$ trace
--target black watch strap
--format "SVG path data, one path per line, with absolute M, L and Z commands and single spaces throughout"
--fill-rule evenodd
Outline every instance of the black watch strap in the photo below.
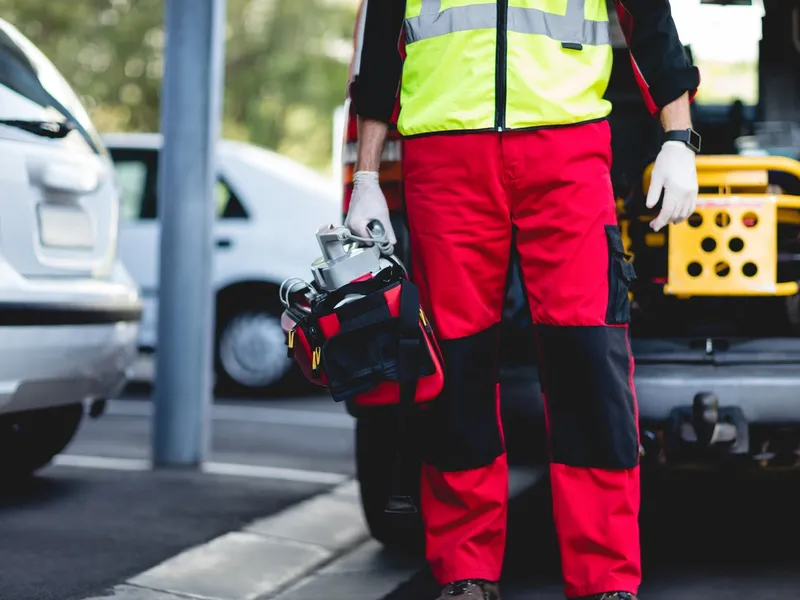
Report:
M 665 132 L 665 141 L 678 141 L 685 144 L 697 154 L 699 154 L 701 150 L 701 138 L 699 134 L 692 129 L 687 129 L 683 130 L 670 130 Z

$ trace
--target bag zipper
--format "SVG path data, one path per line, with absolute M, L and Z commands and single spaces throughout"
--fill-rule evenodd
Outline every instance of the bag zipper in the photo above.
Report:
M 286 308 L 286 312 L 294 319 L 295 323 L 294 327 L 287 332 L 287 347 L 288 345 L 287 354 L 288 358 L 294 358 L 294 345 L 297 329 L 303 325 L 308 319 L 308 315 L 304 314 L 300 311 L 291 306 Z
M 312 355 L 312 376 L 317 377 L 319 376 L 321 365 L 320 363 L 321 359 L 321 348 L 317 346 L 313 348 Z
M 433 331 L 421 307 L 419 310 L 419 316 L 425 332 L 427 333 L 429 337 L 428 341 L 435 354 L 439 361 L 441 368 L 444 369 L 444 360 L 434 336 Z
M 305 333 L 311 349 L 312 373 L 312 377 L 318 377 L 321 369 L 321 346 L 319 342 L 318 331 L 316 326 L 309 323 L 310 315 L 304 314 L 290 307 L 286 311 L 295 319 L 296 325 L 288 332 L 287 339 L 288 350 L 287 353 L 289 358 L 294 357 L 294 345 L 296 334 L 298 328 L 302 329 Z
M 319 342 L 317 327 L 312 324 L 308 324 L 305 329 L 312 351 L 312 377 L 319 377 L 321 366 L 321 345 Z
M 287 344 L 288 348 L 287 353 L 288 358 L 294 358 L 294 342 L 295 334 L 296 330 L 299 325 L 295 325 L 288 333 L 287 338 Z

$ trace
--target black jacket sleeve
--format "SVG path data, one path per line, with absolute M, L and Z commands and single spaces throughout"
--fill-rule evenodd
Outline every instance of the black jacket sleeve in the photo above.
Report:
M 688 92 L 693 100 L 699 86 L 700 78 L 698 69 L 692 65 L 680 39 L 671 12 L 669 0 L 615 0 L 619 21 L 626 38 L 630 52 L 634 73 L 645 101 L 651 113 L 656 114 L 666 105 Z
M 361 44 L 360 62 L 356 66 L 356 74 L 350 86 L 350 97 L 356 112 L 359 116 L 389 123 L 393 115 L 402 71 L 402 59 L 399 48 L 399 42 L 404 20 L 406 0 L 364 0 L 365 19 Z

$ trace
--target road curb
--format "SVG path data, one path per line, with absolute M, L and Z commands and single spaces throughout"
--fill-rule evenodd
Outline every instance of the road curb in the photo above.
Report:
M 361 600 L 375 600 L 388 597 L 425 568 L 424 561 L 418 558 L 405 557 L 392 554 L 372 539 L 368 539 L 329 564 L 309 574 L 278 593 L 263 596 L 257 600 L 330 600 L 334 599 Z M 509 474 L 509 495 L 512 499 L 519 496 L 542 480 L 546 475 L 546 469 L 511 467 Z
M 344 483 L 268 517 L 256 520 L 241 529 L 224 534 L 206 543 L 186 550 L 117 586 L 104 595 L 94 596 L 83 600 L 330 600 L 335 597 L 353 600 L 373 600 L 388 595 L 413 576 L 424 566 L 419 559 L 393 556 L 370 538 L 361 508 L 357 481 L 350 480 Z M 511 468 L 509 480 L 509 494 L 513 499 L 545 477 L 545 469 Z
M 274 515 L 254 521 L 240 530 L 227 533 L 201 545 L 189 549 L 128 580 L 106 594 L 84 600 L 254 600 L 273 596 L 367 540 L 369 535 L 362 513 L 356 481 L 350 480 L 326 492 L 294 505 Z

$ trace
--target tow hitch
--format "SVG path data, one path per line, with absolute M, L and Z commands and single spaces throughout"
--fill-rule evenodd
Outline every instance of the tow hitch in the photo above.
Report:
M 670 420 L 670 433 L 667 438 L 666 451 L 669 456 L 685 458 L 720 457 L 725 455 L 746 456 L 749 452 L 749 426 L 740 408 L 733 406 L 720 406 L 718 397 L 712 392 L 702 392 L 695 395 L 691 406 L 684 406 L 673 409 Z

